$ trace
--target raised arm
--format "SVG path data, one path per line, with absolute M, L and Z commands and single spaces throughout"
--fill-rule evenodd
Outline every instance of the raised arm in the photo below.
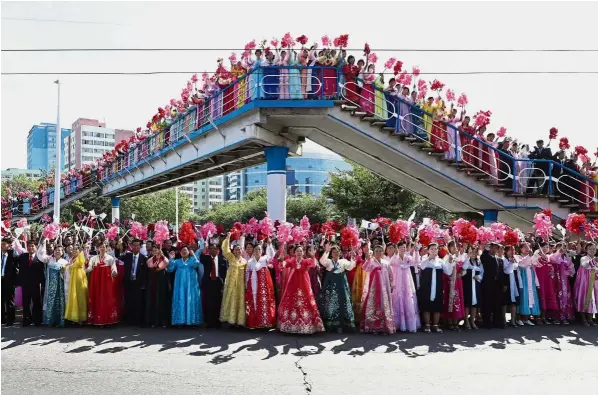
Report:
M 222 250 L 224 257 L 229 261 L 227 262 L 232 263 L 236 262 L 236 259 L 232 253 L 230 249 L 230 234 L 228 234 L 226 238 L 222 244 Z
M 13 241 L 12 245 L 13 249 L 13 254 L 14 256 L 18 256 L 28 251 L 23 247 L 17 237 Z
M 46 240 L 42 238 L 42 240 L 40 246 L 39 246 L 36 254 L 39 260 L 44 263 L 48 263 L 50 259 L 50 256 L 46 254 Z

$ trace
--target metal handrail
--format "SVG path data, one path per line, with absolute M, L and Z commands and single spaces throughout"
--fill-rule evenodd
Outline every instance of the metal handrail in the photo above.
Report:
M 598 203 L 598 199 L 596 196 L 595 188 L 590 187 L 587 189 L 593 193 L 589 194 L 585 193 L 580 189 L 577 189 L 568 184 L 563 183 L 562 178 L 568 177 L 580 183 L 581 181 L 569 175 L 561 175 L 556 181 L 555 179 L 557 189 L 560 193 L 582 204 L 588 204 L 588 202 L 580 200 L 577 198 L 567 193 L 560 188 L 560 184 L 565 184 L 569 188 L 574 190 L 580 194 L 585 196 L 589 198 L 594 203 Z
M 385 112 L 388 114 L 387 117 L 383 117 L 375 116 L 381 120 L 388 121 L 394 117 L 398 117 L 398 114 L 396 113 L 396 109 L 393 103 L 386 99 L 386 96 L 384 96 L 384 101 L 392 107 L 392 110 L 388 111 L 388 107 L 384 108 L 375 103 L 375 91 L 374 94 L 374 101 L 371 100 L 356 92 L 352 92 L 357 96 L 366 101 L 374 105 L 374 107 L 379 108 L 383 113 Z M 341 88 L 346 88 L 346 84 L 339 83 L 342 98 L 358 107 L 362 106 L 361 105 L 350 100 L 345 94 L 346 90 Z M 372 85 L 373 88 L 376 89 L 376 87 Z M 379 91 L 383 93 L 383 91 Z

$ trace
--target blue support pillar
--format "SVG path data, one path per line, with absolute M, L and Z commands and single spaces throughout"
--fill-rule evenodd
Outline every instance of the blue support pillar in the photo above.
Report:
M 494 223 L 498 221 L 498 210 L 484 210 L 483 214 L 484 218 L 484 226 L 488 227 L 489 226 Z
M 286 196 L 287 192 L 286 187 L 286 160 L 289 149 L 286 147 L 273 146 L 275 147 L 265 147 L 265 154 L 267 162 L 267 209 L 271 220 L 286 221 Z
M 113 197 L 111 198 L 112 212 L 112 223 L 114 223 L 118 220 L 120 220 L 120 197 Z

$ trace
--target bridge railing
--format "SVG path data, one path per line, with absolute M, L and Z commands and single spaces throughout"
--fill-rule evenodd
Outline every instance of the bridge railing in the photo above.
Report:
M 36 214 L 54 204 L 54 199 L 55 189 L 52 187 L 40 192 L 29 198 L 18 198 L 12 201 L 8 201 L 6 205 L 2 204 L 2 210 L 1 214 L 2 220 L 9 219 L 16 217 L 25 217 Z M 67 198 L 82 191 L 98 184 L 98 176 L 95 170 L 85 173 L 79 178 L 70 180 L 70 181 L 61 183 L 60 192 L 61 199 Z
M 354 105 L 373 108 L 370 115 L 386 122 L 386 126 L 394 127 L 396 133 L 413 136 L 418 140 L 445 153 L 447 159 L 465 163 L 477 172 L 484 174 L 495 184 L 511 188 L 515 192 L 527 192 L 535 189 L 547 194 L 558 194 L 584 205 L 587 200 L 595 201 L 598 183 L 592 179 L 550 160 L 518 158 L 486 141 L 471 128 L 466 130 L 443 120 L 434 120 L 434 115 L 405 99 L 390 94 L 372 84 L 365 84 L 373 94 L 366 95 L 364 89 L 355 93 L 359 99 Z M 124 174 L 148 160 L 161 156 L 181 139 L 189 139 L 191 133 L 218 120 L 255 101 L 268 100 L 306 100 L 349 99 L 346 93 L 346 84 L 339 83 L 340 69 L 330 66 L 271 66 L 263 65 L 238 78 L 229 85 L 219 88 L 213 87 L 214 94 L 210 98 L 200 99 L 183 114 L 177 115 L 176 119 L 170 120 L 164 128 L 130 149 L 128 153 L 119 156 L 111 165 L 106 167 L 101 178 L 104 182 L 117 175 Z
M 339 91 L 338 68 L 330 66 L 262 66 L 247 73 L 228 85 L 217 89 L 211 98 L 196 100 L 195 104 L 190 107 L 185 114 L 178 114 L 176 119 L 169 119 L 163 129 L 153 134 L 143 141 L 128 149 L 127 153 L 121 153 L 115 160 L 103 168 L 101 179 L 104 183 L 111 178 L 129 171 L 156 156 L 160 157 L 176 143 L 183 139 L 189 139 L 191 133 L 223 117 L 228 115 L 250 103 L 257 100 L 274 100 L 335 99 L 340 97 Z M 281 84 L 281 75 L 284 80 Z
M 530 193 L 535 192 L 546 195 L 558 195 L 593 211 L 598 208 L 594 203 L 598 203 L 598 182 L 553 160 L 521 158 L 514 157 L 511 152 L 499 149 L 493 144 L 483 139 L 480 135 L 467 132 L 453 123 L 442 120 L 434 120 L 434 115 L 426 111 L 403 98 L 395 97 L 398 121 L 395 133 L 413 136 L 419 141 L 435 147 L 439 152 L 444 152 L 447 159 L 463 163 L 490 178 L 493 183 L 508 188 L 518 193 Z

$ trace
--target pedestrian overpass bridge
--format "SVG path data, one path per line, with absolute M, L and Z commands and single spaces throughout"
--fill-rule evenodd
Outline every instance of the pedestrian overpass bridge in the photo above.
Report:
M 583 211 L 579 205 L 587 200 L 596 203 L 595 182 L 552 161 L 543 161 L 550 171 L 531 174 L 533 162 L 512 158 L 461 130 L 455 129 L 455 137 L 445 143 L 456 153 L 451 157 L 430 147 L 425 136 L 425 115 L 420 108 L 387 95 L 374 104 L 382 115 L 377 117 L 361 111 L 357 105 L 347 100 L 342 82 L 334 78 L 335 89 L 332 95 L 325 96 L 321 84 L 315 92 L 297 99 L 281 99 L 264 89 L 266 76 L 260 70 L 242 78 L 203 104 L 193 106 L 163 130 L 151 136 L 119 157 L 100 174 L 98 185 L 103 195 L 113 198 L 113 216 L 117 217 L 120 199 L 157 191 L 234 171 L 266 162 L 268 177 L 268 210 L 272 219 L 286 219 L 286 157 L 302 154 L 302 142 L 309 139 L 452 212 L 482 212 L 486 222 L 500 221 L 523 230 L 531 229 L 534 214 L 543 209 L 551 208 L 555 222 L 565 219 L 570 211 Z M 541 185 L 548 183 L 548 194 L 526 194 L 521 186 L 533 178 L 538 178 Z M 497 162 L 481 164 L 463 152 L 477 151 L 496 152 Z M 244 78 L 249 100 L 230 106 L 234 90 Z M 561 177 L 553 177 L 553 170 L 561 166 Z M 312 71 L 315 77 L 325 78 L 315 67 Z M 52 211 L 50 206 L 35 216 Z M 464 144 L 454 144 L 459 138 Z M 593 187 L 583 189 L 583 184 Z

